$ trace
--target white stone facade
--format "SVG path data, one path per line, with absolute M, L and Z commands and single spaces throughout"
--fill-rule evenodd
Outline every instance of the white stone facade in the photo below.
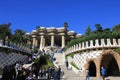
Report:
M 95 59 L 96 60 L 99 62 L 98 60 L 101 60 L 97 58 L 100 57 L 102 54 L 105 48 L 106 50 L 111 49 L 115 49 L 119 47 L 120 47 L 120 39 L 111 39 L 113 40 L 109 39 L 106 39 L 107 42 L 106 43 L 104 39 L 102 39 L 100 40 L 100 44 L 97 38 L 95 41 L 95 44 L 93 44 L 93 40 L 88 41 L 77 44 L 67 49 L 65 53 L 66 55 L 73 54 L 74 54 L 74 56 L 72 59 L 69 55 L 67 58 L 70 64 L 72 61 L 73 61 L 80 70 L 81 72 L 80 76 L 81 74 L 81 76 L 84 75 L 84 72 L 86 68 L 87 67 L 85 67 L 87 63 L 88 65 L 88 61 L 91 60 Z M 97 76 L 100 75 L 99 71 L 98 73 L 97 71 Z M 88 46 L 88 42 L 90 43 Z
M 86 63 L 88 59 L 95 58 L 97 58 L 100 54 L 102 51 L 100 50 L 96 51 L 92 51 L 79 53 L 75 54 L 73 58 L 74 63 L 78 66 L 80 70 L 84 70 L 86 68 L 84 68 Z

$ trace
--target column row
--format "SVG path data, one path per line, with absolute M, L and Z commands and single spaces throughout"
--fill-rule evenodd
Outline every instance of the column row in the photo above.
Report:
M 42 35 L 41 34 L 40 39 L 39 43 L 40 42 L 39 47 L 40 51 L 44 46 L 45 48 L 45 40 L 46 40 L 44 35 Z M 32 44 L 33 48 L 36 46 L 38 46 L 38 41 L 36 36 L 35 35 L 32 37 L 33 41 L 32 39 Z M 65 47 L 65 36 L 63 34 L 61 37 L 61 46 L 62 48 Z M 55 36 L 53 35 L 51 35 L 51 39 L 50 42 L 51 40 L 51 45 L 48 46 L 54 46 L 55 44 Z

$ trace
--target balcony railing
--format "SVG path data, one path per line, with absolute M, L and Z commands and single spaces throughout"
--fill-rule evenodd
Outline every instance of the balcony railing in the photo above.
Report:
M 18 44 L 11 42 L 5 41 L 5 44 L 1 38 L 0 40 L 0 47 L 8 48 L 12 49 L 23 52 L 30 54 L 31 54 L 31 49 L 29 47 L 21 45 L 22 44 Z
M 106 39 L 106 41 L 105 43 L 105 39 L 100 39 L 100 42 L 97 38 L 95 41 L 93 40 L 88 41 L 77 44 L 76 44 L 73 46 L 69 48 L 65 51 L 66 56 L 67 55 L 71 53 L 78 52 L 76 51 L 81 51 L 91 49 L 97 49 L 102 48 L 100 49 L 109 48 L 116 48 L 120 47 L 120 39 L 116 39 L 112 38 L 114 39 Z

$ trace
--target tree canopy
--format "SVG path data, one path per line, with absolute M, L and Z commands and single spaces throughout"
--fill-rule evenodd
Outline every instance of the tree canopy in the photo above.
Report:
M 17 29 L 13 32 L 15 32 L 12 37 L 12 41 L 16 42 L 17 43 L 26 43 L 27 37 L 26 39 L 25 34 L 26 32 L 20 29 Z
M 9 24 L 0 24 L 0 38 L 5 39 L 3 40 L 10 38 L 12 35 L 10 27 L 11 23 L 7 23 Z
M 110 39 L 115 38 L 117 39 L 120 38 L 120 24 L 113 26 L 112 30 L 111 32 L 110 28 L 105 28 L 104 30 L 100 24 L 95 24 L 96 30 L 92 31 L 91 30 L 89 25 L 86 30 L 84 35 L 82 37 L 75 39 L 74 39 L 67 43 L 66 48 L 68 48 L 76 44 L 83 42 L 92 40 L 99 39 L 99 40 L 103 38 L 105 39 L 110 38 Z

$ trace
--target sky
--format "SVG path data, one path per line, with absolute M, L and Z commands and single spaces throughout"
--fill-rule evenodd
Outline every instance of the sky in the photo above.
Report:
M 31 32 L 32 30 L 36 29 L 36 26 L 47 27 L 54 27 L 58 28 L 59 27 L 63 27 L 64 22 L 67 22 L 69 26 L 68 28 L 69 30 L 77 32 L 79 34 L 84 34 L 87 27 L 88 26 L 90 26 L 92 30 L 95 30 L 95 24 L 101 24 L 104 30 L 104 28 L 111 28 L 111 30 L 114 25 L 120 24 L 120 0 L 0 0 L 0 24 L 10 23 L 12 24 L 10 27 L 13 33 L 16 29 L 21 29 L 27 32 Z

